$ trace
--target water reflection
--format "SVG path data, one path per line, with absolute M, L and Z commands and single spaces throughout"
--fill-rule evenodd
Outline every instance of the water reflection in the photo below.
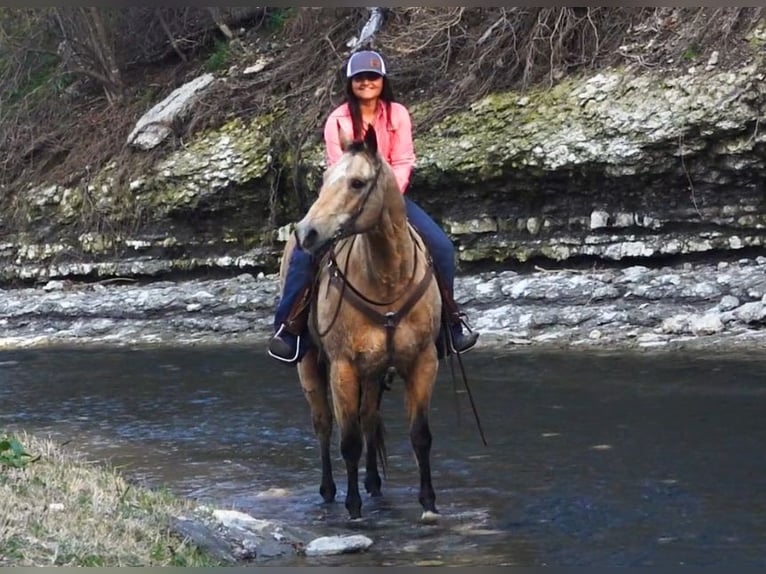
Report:
M 382 500 L 365 500 L 363 523 L 349 525 L 343 504 L 322 505 L 318 493 L 319 463 L 307 410 L 293 369 L 268 360 L 263 349 L 225 347 L 192 349 L 41 350 L 0 353 L 0 424 L 70 441 L 93 457 L 110 459 L 130 474 L 153 484 L 164 484 L 183 495 L 330 532 L 366 531 L 376 542 L 366 555 L 309 561 L 313 564 L 404 564 L 437 562 L 476 565 L 520 564 L 525 565 L 766 565 L 766 463 L 761 453 L 766 436 L 764 370 L 766 359 L 729 356 L 595 354 L 591 353 L 471 352 L 464 359 L 490 446 L 482 446 L 465 393 L 455 395 L 447 366 L 442 369 L 432 411 L 434 485 L 444 522 L 435 528 L 418 525 L 417 473 L 408 441 L 400 384 L 384 400 L 390 462 Z M 335 471 L 341 499 L 345 491 L 345 474 Z

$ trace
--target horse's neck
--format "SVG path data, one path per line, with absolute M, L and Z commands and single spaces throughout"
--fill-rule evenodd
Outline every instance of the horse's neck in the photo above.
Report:
M 358 247 L 362 251 L 367 262 L 366 271 L 369 280 L 387 291 L 395 291 L 401 288 L 401 284 L 409 279 L 413 272 L 413 262 L 414 249 L 413 240 L 408 227 L 405 207 L 401 197 L 392 197 L 386 201 L 379 223 L 377 226 L 359 238 Z M 394 193 L 400 194 L 398 188 Z

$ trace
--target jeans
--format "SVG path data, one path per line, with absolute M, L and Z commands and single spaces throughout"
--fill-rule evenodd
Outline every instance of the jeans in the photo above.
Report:
M 454 247 L 449 237 L 424 210 L 405 196 L 407 216 L 410 222 L 421 235 L 431 254 L 435 268 L 442 280 L 449 293 L 452 295 L 456 269 L 454 254 Z M 313 257 L 296 245 L 289 260 L 282 295 L 275 312 L 274 323 L 275 331 L 285 322 L 292 308 L 304 287 L 309 285 L 315 276 L 316 270 L 316 263 Z

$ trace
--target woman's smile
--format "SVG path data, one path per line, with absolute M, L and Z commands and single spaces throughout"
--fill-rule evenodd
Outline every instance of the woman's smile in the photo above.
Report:
M 379 75 L 363 73 L 353 77 L 352 80 L 352 89 L 355 96 L 361 100 L 369 100 L 379 98 L 382 92 L 383 84 L 383 77 Z

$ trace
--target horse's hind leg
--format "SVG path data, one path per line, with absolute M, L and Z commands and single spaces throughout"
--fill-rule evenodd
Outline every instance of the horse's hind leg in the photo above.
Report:
M 335 363 L 331 367 L 330 376 L 332 388 L 334 412 L 340 433 L 340 450 L 346 465 L 347 477 L 347 491 L 345 505 L 352 519 L 361 517 L 361 499 L 358 486 L 358 469 L 363 447 L 362 434 L 359 415 L 360 411 L 360 385 L 352 366 L 347 362 Z
M 407 405 L 410 427 L 410 438 L 419 469 L 420 478 L 419 501 L 424 511 L 423 518 L 427 519 L 437 512 L 435 504 L 435 493 L 432 485 L 430 459 L 432 439 L 429 423 L 429 415 L 430 403 L 438 365 L 434 351 L 433 356 L 429 353 L 420 358 L 405 380 Z
M 328 386 L 326 372 L 318 363 L 316 350 L 312 348 L 298 365 L 298 370 L 302 388 L 310 408 L 314 432 L 318 439 L 322 469 L 322 475 L 320 487 L 320 493 L 324 501 L 328 503 L 334 501 L 336 493 L 336 486 L 333 479 L 330 452 L 330 444 L 332 432 L 332 415 L 328 398 Z
M 361 417 L 362 425 L 366 446 L 366 464 L 365 489 L 373 497 L 381 496 L 381 488 L 382 482 L 377 465 L 378 457 L 385 472 L 386 452 L 384 438 L 384 426 L 380 414 L 380 405 L 384 388 L 386 381 L 383 379 L 379 381 L 367 382 L 363 395 Z

